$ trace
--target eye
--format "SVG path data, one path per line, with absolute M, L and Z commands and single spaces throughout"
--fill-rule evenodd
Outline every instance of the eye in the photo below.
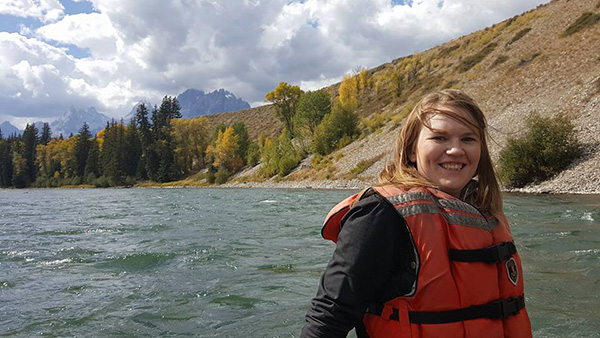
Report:
M 437 141 L 442 141 L 446 140 L 446 137 L 445 136 L 437 135 L 433 135 L 435 136 L 431 136 L 430 139 Z
M 468 136 L 470 137 L 464 137 L 462 140 L 465 142 L 477 142 L 477 139 L 474 137 Z

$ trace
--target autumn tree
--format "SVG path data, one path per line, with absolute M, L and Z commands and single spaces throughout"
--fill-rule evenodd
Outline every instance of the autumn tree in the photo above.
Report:
M 235 172 L 241 168 L 243 163 L 237 152 L 238 152 L 238 136 L 235 135 L 233 127 L 228 127 L 223 131 L 219 131 L 217 139 L 214 145 L 209 145 L 206 152 L 214 159 L 212 164 L 216 168 L 225 168 L 231 172 Z
M 209 122 L 206 117 L 199 117 L 190 119 L 172 119 L 173 134 L 175 143 L 175 159 L 176 165 L 179 169 L 182 175 L 199 170 L 205 165 L 205 154 L 210 138 L 210 131 Z
M 280 82 L 280 84 L 272 91 L 266 94 L 265 100 L 271 102 L 275 105 L 277 114 L 284 124 L 284 127 L 288 130 L 289 136 L 294 137 L 293 119 L 296 112 L 296 106 L 303 92 L 299 86 L 292 86 L 285 82 Z

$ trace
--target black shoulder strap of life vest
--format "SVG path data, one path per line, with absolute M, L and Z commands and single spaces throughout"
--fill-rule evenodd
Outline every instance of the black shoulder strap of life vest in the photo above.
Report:
M 449 256 L 450 260 L 464 262 L 480 262 L 492 264 L 498 264 L 512 257 L 517 251 L 514 242 L 510 241 L 511 242 L 503 242 L 487 248 L 479 249 L 471 249 L 467 250 L 451 249 L 449 251 Z
M 439 311 L 408 311 L 409 319 L 410 323 L 417 324 L 443 324 L 482 318 L 495 319 L 504 319 L 510 316 L 518 314 L 525 306 L 524 296 L 502 299 L 485 304 L 451 310 Z M 367 310 L 367 313 L 380 316 L 383 311 L 383 304 L 371 304 Z M 393 307 L 389 320 L 399 321 L 399 310 Z

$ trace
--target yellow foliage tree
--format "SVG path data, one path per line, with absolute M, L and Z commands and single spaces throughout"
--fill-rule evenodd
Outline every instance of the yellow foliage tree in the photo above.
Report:
M 210 138 L 210 128 L 208 119 L 205 116 L 191 119 L 173 119 L 171 122 L 174 138 L 176 143 L 175 152 L 175 157 L 176 165 L 185 173 L 196 171 L 205 166 L 205 154 Z
M 229 126 L 223 131 L 219 131 L 214 145 L 209 145 L 206 151 L 208 155 L 214 157 L 213 166 L 217 168 L 225 168 L 234 172 L 239 170 L 243 164 L 243 160 L 237 155 L 238 147 L 238 137 L 234 133 L 233 127 Z

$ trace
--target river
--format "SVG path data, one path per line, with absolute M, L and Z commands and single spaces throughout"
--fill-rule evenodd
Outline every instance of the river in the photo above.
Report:
M 335 245 L 320 238 L 320 225 L 327 210 L 352 192 L 336 190 L 225 189 L 33 189 L 29 190 L 0 190 L 0 337 L 298 337 L 310 299 L 316 292 L 319 278 L 333 252 Z M 505 209 L 524 264 L 527 302 L 535 337 L 600 337 L 600 196 L 509 195 L 505 195 Z

